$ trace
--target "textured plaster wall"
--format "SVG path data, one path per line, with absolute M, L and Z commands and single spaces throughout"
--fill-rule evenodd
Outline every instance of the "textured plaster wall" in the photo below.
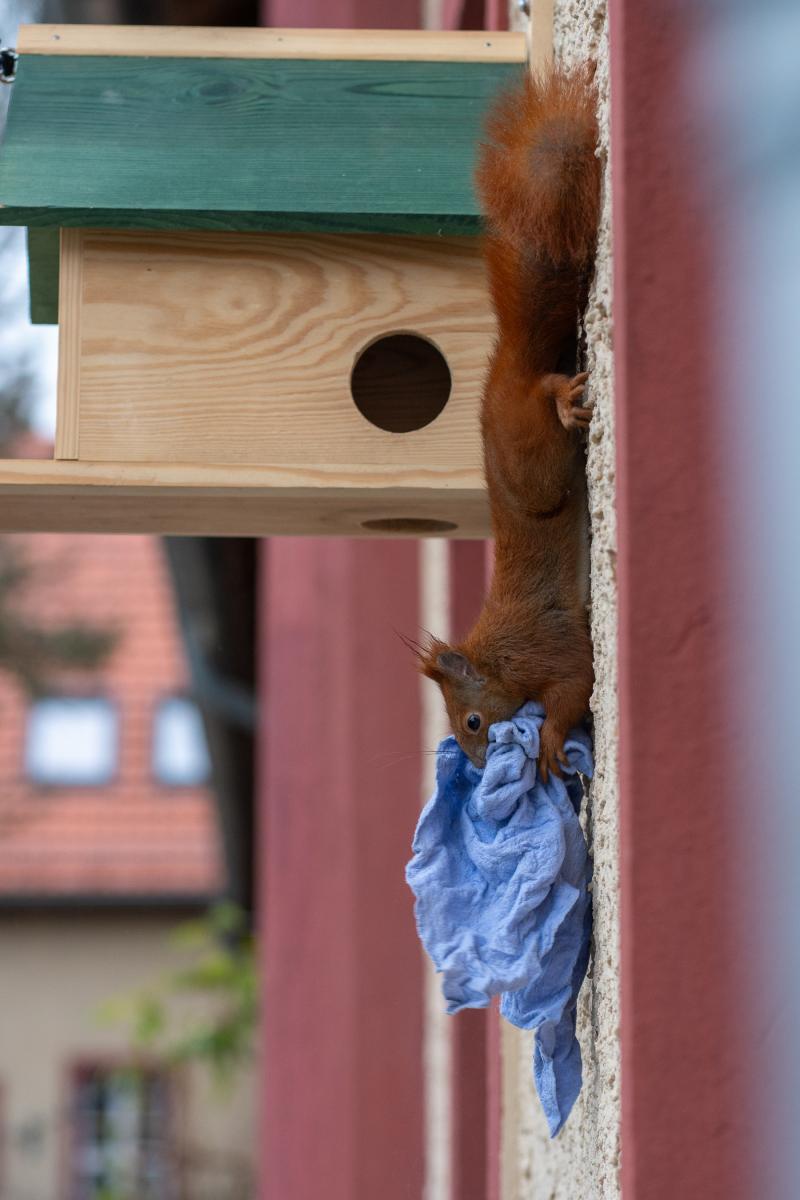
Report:
M 531 1084 L 531 1037 L 510 1029 L 504 1032 L 504 1079 L 503 1200 L 615 1200 L 619 1195 L 619 1000 L 617 834 L 617 758 L 615 526 L 615 463 L 611 323 L 611 243 L 608 162 L 609 100 L 608 26 L 605 0 L 554 0 L 554 46 L 556 58 L 569 62 L 595 57 L 600 101 L 601 140 L 600 151 L 605 167 L 605 195 L 596 277 L 586 320 L 591 392 L 595 407 L 587 459 L 592 537 L 591 562 L 591 610 L 597 680 L 592 705 L 595 728 L 596 774 L 587 800 L 587 827 L 594 855 L 594 954 L 579 1004 L 579 1034 L 584 1060 L 584 1088 L 565 1130 L 551 1143 Z

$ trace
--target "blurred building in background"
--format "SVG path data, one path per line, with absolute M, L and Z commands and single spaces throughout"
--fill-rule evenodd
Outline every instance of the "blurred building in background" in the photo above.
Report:
M 114 631 L 113 649 L 97 671 L 64 670 L 49 678 L 45 693 L 30 696 L 19 681 L 0 672 L 0 1055 L 0 1196 L 7 1200 L 171 1200 L 180 1197 L 245 1200 L 251 1193 L 253 1146 L 251 1080 L 239 1074 L 229 1092 L 216 1096 L 206 1071 L 195 1065 L 178 1069 L 134 1052 L 129 1027 L 101 1022 L 100 1010 L 111 998 L 136 995 L 181 962 L 168 937 L 175 924 L 231 890 L 203 720 L 190 691 L 190 677 L 164 547 L 155 538 L 44 535 L 14 538 L 31 570 L 17 603 L 44 629 L 72 617 Z
M 187 968 L 187 958 L 171 936 L 188 918 L 202 923 L 213 901 L 225 896 L 249 922 L 252 907 L 253 699 L 255 549 L 244 541 L 99 536 L 4 537 L 0 546 L 0 574 L 22 567 L 22 579 L 12 587 L 0 581 L 0 1177 L 0 1200 L 243 1200 L 254 1195 L 254 1105 L 250 1063 L 235 1072 L 224 1092 L 215 1085 L 202 1044 L 191 1061 L 175 1067 L 160 1050 L 142 1049 L 135 1036 L 137 1000 Z M 0 240 L 0 442 L 6 456 L 50 456 L 54 407 L 55 330 L 29 325 L 23 231 L 5 229 Z M 12 45 L 19 21 L 215 23 L 253 24 L 255 4 L 121 3 L 116 0 L 12 0 L 0 14 L 3 39 Z M 32 689 L 17 632 L 2 622 L 9 605 L 20 618 L 45 635 L 73 621 L 112 634 L 113 648 L 98 670 L 48 670 Z M 221 1004 L 195 994 L 178 1006 L 178 1034 L 209 1026 Z M 128 1017 L 109 1022 L 102 1010 L 117 999 Z M 11 89 L 0 89 L 0 130 Z

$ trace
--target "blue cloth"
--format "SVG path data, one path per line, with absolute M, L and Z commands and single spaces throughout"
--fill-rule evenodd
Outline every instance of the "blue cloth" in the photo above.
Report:
M 442 980 L 448 1012 L 488 1005 L 494 995 L 501 994 L 501 1013 L 519 1028 L 536 1029 L 533 1074 L 552 1137 L 561 1129 L 581 1088 L 581 1055 L 575 1032 L 576 1000 L 587 967 L 591 929 L 590 862 L 578 816 L 583 789 L 576 772 L 591 775 L 593 767 L 589 735 L 575 729 L 564 744 L 569 764 L 562 779 L 552 775 L 543 783 L 536 767 L 543 707 L 529 701 L 509 720 L 490 727 L 485 769 L 476 769 L 451 735 L 437 749 L 437 790 L 421 814 L 405 876 L 416 897 L 415 913 L 419 935 Z

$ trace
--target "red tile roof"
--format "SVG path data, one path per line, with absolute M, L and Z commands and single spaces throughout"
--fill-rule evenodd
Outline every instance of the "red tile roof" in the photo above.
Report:
M 46 623 L 80 619 L 119 629 L 119 642 L 99 673 L 58 682 L 111 699 L 119 711 L 119 757 L 117 778 L 107 787 L 39 788 L 26 778 L 24 762 L 27 699 L 16 683 L 0 672 L 0 904 L 4 895 L 176 895 L 216 893 L 223 884 L 223 871 L 213 798 L 208 788 L 171 788 L 158 783 L 151 772 L 153 714 L 160 700 L 185 688 L 187 677 L 167 573 L 159 540 L 141 536 L 43 535 L 13 537 L 38 568 L 25 593 L 25 612 Z

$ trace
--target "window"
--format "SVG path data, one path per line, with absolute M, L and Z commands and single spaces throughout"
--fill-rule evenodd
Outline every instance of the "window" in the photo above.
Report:
M 159 782 L 169 786 L 197 786 L 207 782 L 210 772 L 210 762 L 202 719 L 196 705 L 191 700 L 181 697 L 173 697 L 164 701 L 158 706 L 155 716 L 153 744 L 153 772 Z
M 176 1200 L 178 1193 L 174 1164 L 171 1160 L 169 1137 L 169 1080 L 164 1072 L 151 1069 L 87 1066 L 79 1069 L 73 1077 L 70 1117 L 70 1200 Z
M 50 697 L 35 702 L 29 709 L 25 755 L 26 772 L 35 783 L 46 786 L 104 785 L 110 782 L 116 770 L 118 751 L 118 721 L 116 709 L 104 698 Z

